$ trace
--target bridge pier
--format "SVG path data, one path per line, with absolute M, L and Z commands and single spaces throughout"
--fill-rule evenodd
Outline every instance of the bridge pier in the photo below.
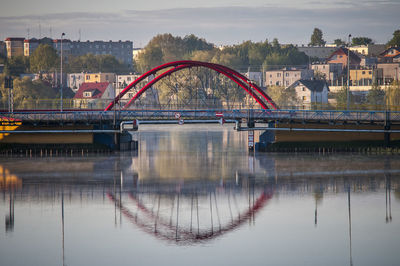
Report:
M 272 143 L 275 141 L 275 131 L 267 130 L 265 130 L 259 137 L 259 143 L 258 141 L 255 145 L 255 150 L 258 151 L 266 151 L 267 147 Z M 268 128 L 274 128 L 275 126 L 275 122 L 269 122 L 268 124 Z

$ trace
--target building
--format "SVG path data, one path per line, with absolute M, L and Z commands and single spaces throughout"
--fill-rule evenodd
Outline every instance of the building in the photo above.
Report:
M 68 58 L 72 55 L 73 55 L 72 47 L 73 47 L 72 43 L 73 42 L 68 39 L 55 39 L 51 42 L 53 42 L 53 47 L 57 52 L 60 56 L 61 52 L 61 41 L 62 43 L 63 60 L 68 61 Z
M 350 64 L 351 68 L 353 68 L 359 66 L 361 61 L 360 57 L 355 53 L 351 51 L 350 52 L 347 48 L 341 47 L 335 51 L 328 57 L 327 62 L 328 64 L 337 63 L 341 63 L 343 68 L 347 68 L 348 54 L 350 55 Z
M 132 56 L 133 60 L 136 60 L 138 56 L 143 50 L 143 48 L 133 48 L 132 52 Z
M 324 63 L 312 63 L 311 68 L 314 72 L 314 76 L 322 76 L 325 80 L 329 81 L 333 81 L 338 79 L 342 74 L 343 70 L 343 67 L 341 63 L 330 63 L 332 64 Z
M 387 63 L 400 62 L 400 47 L 390 47 L 382 52 L 379 56 L 382 63 L 386 62 Z
M 0 41 L 0 57 L 7 57 L 7 54 L 6 43 L 2 41 Z
M 78 90 L 73 98 L 73 102 L 74 108 L 81 108 L 86 109 L 84 108 L 95 109 L 102 109 L 106 106 L 114 99 L 115 91 L 112 84 L 108 82 L 102 82 L 100 83 L 83 83 Z
M 262 86 L 263 82 L 261 81 L 263 81 L 262 72 L 248 72 L 244 73 L 240 73 L 245 76 L 250 80 L 255 83 L 259 86 Z
M 24 54 L 24 38 L 20 38 L 10 37 L 5 40 L 7 53 L 7 57 L 9 58 L 17 56 L 23 56 Z
M 303 108 L 307 108 L 312 106 L 314 104 L 328 104 L 328 97 L 329 89 L 328 85 L 325 81 L 321 80 L 298 80 L 288 88 L 293 88 L 296 92 L 297 97 L 299 101 L 303 106 Z
M 60 55 L 61 51 L 61 42 L 63 47 L 63 56 L 66 61 L 71 56 L 80 56 L 88 54 L 99 55 L 111 55 L 115 57 L 120 61 L 129 66 L 133 66 L 133 42 L 129 41 L 121 41 L 115 42 L 111 41 L 88 41 L 84 42 L 76 41 L 72 41 L 68 39 L 51 39 L 46 37 L 41 39 L 29 39 L 25 40 L 25 38 L 7 38 L 5 42 L 7 54 L 8 57 L 25 55 L 26 56 L 30 56 L 40 44 L 45 43 L 51 45 Z M 1 52 L 1 44 L 0 46 L 0 54 Z
M 72 73 L 67 75 L 67 86 L 73 90 L 71 91 L 77 92 L 79 89 L 81 85 L 84 81 L 85 75 L 85 73 Z
M 377 64 L 377 70 L 381 70 L 381 74 L 382 73 L 380 77 L 378 77 L 378 84 L 389 84 L 394 80 L 399 80 L 400 76 L 400 63 L 381 63 Z
M 374 78 L 374 72 L 376 78 L 376 71 L 372 69 L 351 69 L 349 74 L 350 84 L 352 86 L 367 86 L 372 85 Z
M 385 45 L 383 44 L 367 44 L 369 45 L 365 45 L 353 46 L 349 48 L 351 52 L 352 51 L 355 52 L 361 55 L 375 57 L 382 53 L 385 49 Z
M 115 57 L 120 61 L 129 66 L 133 66 L 133 42 L 129 41 L 123 41 L 114 42 L 110 40 L 109 42 L 103 41 L 85 41 L 87 42 L 74 41 L 70 42 L 70 52 L 72 56 L 79 56 L 87 54 L 102 55 L 111 55 Z
M 282 86 L 287 87 L 294 83 L 296 81 L 302 79 L 306 80 L 307 79 L 312 79 L 314 76 L 314 71 L 311 69 L 305 69 L 289 68 L 285 68 L 281 70 L 274 70 L 266 71 L 265 74 L 265 86 Z
M 32 39 L 25 39 L 24 42 L 24 56 L 29 56 L 33 54 L 33 53 L 38 47 L 40 43 L 38 39 L 34 39 L 34 38 Z
M 115 73 L 85 73 L 84 76 L 84 82 L 87 83 L 99 83 L 104 82 L 115 83 L 115 79 L 116 75 Z
M 300 47 L 297 47 L 298 51 L 303 52 L 308 56 L 313 58 L 317 58 L 322 61 L 329 57 L 337 48 L 337 47 L 317 46 L 304 46 L 304 45 Z
M 117 75 L 116 79 L 117 81 L 116 91 L 116 95 L 117 95 L 131 83 L 141 75 L 132 74 L 128 74 L 130 75 Z M 128 100 L 132 98 L 136 92 L 136 90 L 135 89 L 131 89 L 129 92 L 124 95 L 121 99 L 124 100 Z
M 360 66 L 366 68 L 374 68 L 378 62 L 378 58 L 376 57 L 365 56 L 361 56 Z

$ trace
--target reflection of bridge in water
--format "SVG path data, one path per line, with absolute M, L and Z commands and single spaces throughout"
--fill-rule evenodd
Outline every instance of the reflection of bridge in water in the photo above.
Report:
M 181 187 L 170 187 L 168 188 L 158 187 L 155 191 L 154 188 L 149 190 L 143 187 L 127 194 L 116 194 L 108 193 L 109 199 L 114 202 L 128 220 L 147 233 L 151 234 L 160 239 L 174 242 L 178 244 L 187 245 L 206 242 L 233 231 L 245 223 L 254 221 L 256 215 L 267 203 L 273 194 L 271 190 L 265 187 L 261 187 L 251 182 L 247 187 L 216 186 L 208 185 L 194 189 L 185 189 Z

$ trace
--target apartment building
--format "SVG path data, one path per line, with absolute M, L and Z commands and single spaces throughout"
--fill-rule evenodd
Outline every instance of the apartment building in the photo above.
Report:
M 84 82 L 89 83 L 100 83 L 104 82 L 115 83 L 115 79 L 116 75 L 115 73 L 85 73 L 84 76 Z
M 296 81 L 301 79 L 305 80 L 314 78 L 314 70 L 310 69 L 285 68 L 281 70 L 274 70 L 266 71 L 265 74 L 265 86 L 282 86 L 287 87 L 294 83 Z
M 70 47 L 69 48 L 72 56 L 79 56 L 91 53 L 95 55 L 111 55 L 117 58 L 117 59 L 130 66 L 132 66 L 133 62 L 133 42 L 129 41 L 120 41 L 116 42 L 109 40 L 111 41 L 89 41 L 83 42 L 77 41 L 73 41 L 69 43 Z M 54 47 L 58 50 L 59 48 Z
M 80 87 L 83 83 L 85 79 L 85 73 L 69 73 L 67 77 L 67 86 L 73 90 L 75 92 L 77 92 L 78 91 Z
M 376 73 L 375 70 L 371 69 L 351 69 L 349 75 L 350 81 L 352 86 L 367 86 L 372 85 L 374 78 L 374 73 Z
M 61 42 L 62 44 L 63 56 L 66 61 L 71 56 L 79 56 L 91 53 L 95 55 L 112 55 L 125 64 L 132 66 L 133 64 L 133 42 L 129 41 L 120 41 L 116 42 L 112 41 L 88 41 L 84 42 L 76 41 L 72 41 L 68 39 L 54 39 L 47 38 L 37 39 L 13 38 L 10 37 L 5 40 L 6 46 L 7 56 L 10 57 L 22 55 L 30 56 L 40 44 L 45 43 L 52 45 L 59 55 L 61 52 Z
M 17 56 L 23 56 L 24 54 L 24 38 L 23 38 L 10 37 L 5 40 L 6 45 L 7 57 L 9 58 Z
M 24 42 L 24 56 L 28 56 L 32 55 L 32 53 L 36 50 L 40 43 L 38 39 L 25 39 Z
M 342 76 L 343 68 L 343 67 L 341 63 L 334 63 L 330 64 L 326 63 L 316 63 L 311 65 L 311 68 L 314 72 L 314 76 L 320 75 L 321 76 L 326 80 L 328 81 L 332 81 L 338 79 L 341 74 Z
M 0 41 L 0 57 L 7 57 L 7 54 L 6 43 L 2 41 Z

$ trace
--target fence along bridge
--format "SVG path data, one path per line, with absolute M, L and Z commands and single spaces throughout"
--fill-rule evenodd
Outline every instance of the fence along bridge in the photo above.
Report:
M 180 120 L 195 120 L 199 123 L 206 123 L 210 121 L 218 121 L 222 118 L 228 122 L 234 122 L 275 123 L 328 124 L 329 125 L 354 125 L 358 126 L 367 125 L 384 125 L 388 123 L 392 125 L 400 125 L 400 112 L 374 111 L 346 111 L 324 110 L 265 110 L 261 109 L 225 110 L 218 109 L 212 110 L 149 110 L 144 109 L 142 110 L 98 111 L 65 111 L 61 112 L 55 111 L 35 111 L 23 112 L 3 113 L 2 121 L 10 123 L 17 122 L 27 125 L 39 126 L 52 125 L 114 125 L 118 126 L 120 122 L 137 120 L 148 123 L 176 122 Z

